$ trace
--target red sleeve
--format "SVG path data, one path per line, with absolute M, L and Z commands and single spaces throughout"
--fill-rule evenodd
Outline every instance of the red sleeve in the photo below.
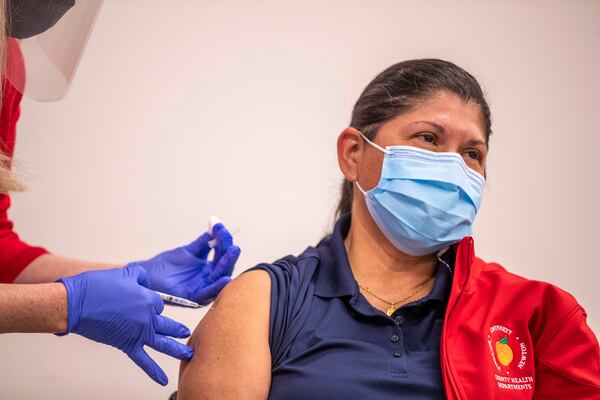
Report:
M 571 296 L 562 291 L 556 290 L 549 290 L 545 297 L 545 302 L 548 306 L 550 311 L 545 322 L 546 328 L 537 341 L 535 349 L 536 371 L 535 398 L 545 399 L 600 400 L 600 351 L 597 339 L 592 331 L 586 323 L 586 315 L 584 311 Z
M 8 210 L 10 206 L 10 200 L 9 196 L 0 194 L 0 283 L 9 283 L 14 281 L 21 271 L 35 259 L 41 255 L 47 253 L 45 249 L 38 247 L 33 247 L 20 240 L 19 236 L 13 231 L 13 224 L 8 218 Z M 2 105 L 0 115 L 0 147 L 5 154 L 12 156 L 15 144 L 16 124 L 20 113 L 19 104 L 23 95 L 10 84 L 2 78 L 3 91 L 2 92 Z

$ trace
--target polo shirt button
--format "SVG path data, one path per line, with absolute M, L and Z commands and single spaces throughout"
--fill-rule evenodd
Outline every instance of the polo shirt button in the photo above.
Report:
M 394 321 L 398 324 L 402 324 L 403 323 L 403 319 L 402 316 L 398 315 L 394 317 Z
M 390 336 L 392 337 L 390 338 L 393 343 L 394 341 L 394 343 L 399 341 L 400 339 L 401 338 L 397 335 L 392 335 L 394 336 Z
M 393 357 L 398 358 L 402 356 L 403 355 L 399 352 L 394 352 L 393 355 Z

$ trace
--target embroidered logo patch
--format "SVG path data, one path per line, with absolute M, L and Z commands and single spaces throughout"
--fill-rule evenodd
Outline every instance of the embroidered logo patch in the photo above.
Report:
M 494 325 L 489 328 L 487 340 L 492 359 L 497 371 L 495 375 L 495 379 L 499 388 L 509 390 L 532 390 L 534 381 L 533 376 L 527 375 L 525 368 L 529 361 L 528 350 L 525 341 L 521 339 L 510 329 L 501 325 Z

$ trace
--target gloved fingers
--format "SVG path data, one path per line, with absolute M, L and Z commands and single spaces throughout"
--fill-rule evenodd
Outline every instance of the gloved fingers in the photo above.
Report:
M 230 232 L 224 227 L 215 232 L 213 228 L 213 237 L 216 241 L 214 262 L 218 262 L 219 260 L 227 251 L 233 244 L 233 238 Z
M 209 243 L 212 239 L 211 235 L 207 232 L 199 236 L 196 240 L 183 247 L 188 251 L 198 258 L 205 259 L 208 255 L 211 249 Z
M 210 273 L 207 279 L 208 282 L 211 283 L 224 276 L 232 274 L 236 263 L 239 258 L 241 251 L 238 246 L 232 245 L 226 252 L 217 262 L 213 269 Z
M 157 314 L 161 314 L 164 310 L 164 302 L 160 296 L 159 294 L 152 290 L 148 289 L 147 290 L 147 294 L 152 302 L 154 310 Z
M 190 336 L 190 330 L 184 325 L 170 318 L 164 316 L 158 315 L 155 322 L 155 332 L 160 335 L 169 336 L 177 338 L 186 338 Z
M 194 301 L 202 305 L 205 305 L 211 302 L 217 297 L 220 292 L 231 280 L 231 276 L 223 276 L 214 283 L 201 289 L 197 291 L 193 300 Z
M 127 273 L 135 279 L 136 279 L 139 284 L 147 288 L 150 288 L 150 283 L 146 269 L 139 265 L 135 264 L 126 267 Z
M 168 384 L 168 379 L 166 375 L 162 369 L 158 365 L 145 351 L 142 347 L 135 349 L 129 356 L 132 361 L 137 365 L 151 378 L 158 383 L 164 386 Z
M 160 352 L 181 360 L 190 360 L 193 355 L 193 349 L 188 346 L 178 342 L 176 340 L 160 335 L 155 335 L 152 343 L 148 344 L 150 347 Z
M 225 228 L 223 223 L 220 222 L 214 225 L 213 224 L 211 231 L 209 232 L 212 238 L 215 238 L 220 230 L 224 229 Z
M 209 243 L 213 240 L 216 240 L 215 253 L 215 257 L 219 257 L 233 244 L 233 238 L 229 232 L 221 222 L 212 226 L 212 234 L 208 232 L 205 233 L 189 244 L 183 247 L 188 251 L 197 257 L 203 259 L 207 258 L 211 250 Z

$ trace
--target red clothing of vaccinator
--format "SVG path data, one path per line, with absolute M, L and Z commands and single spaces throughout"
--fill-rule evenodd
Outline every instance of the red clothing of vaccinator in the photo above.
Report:
M 45 249 L 38 247 L 33 247 L 22 241 L 13 229 L 13 224 L 8 217 L 8 210 L 11 203 L 9 195 L 0 194 L 0 283 L 10 283 L 35 259 L 41 255 L 47 253 Z M 2 105 L 0 115 L 0 145 L 3 152 L 11 157 L 14 151 L 16 134 L 16 126 L 20 113 L 20 102 L 22 98 L 22 94 L 17 90 L 6 80 L 2 79 L 3 88 L 2 93 Z

